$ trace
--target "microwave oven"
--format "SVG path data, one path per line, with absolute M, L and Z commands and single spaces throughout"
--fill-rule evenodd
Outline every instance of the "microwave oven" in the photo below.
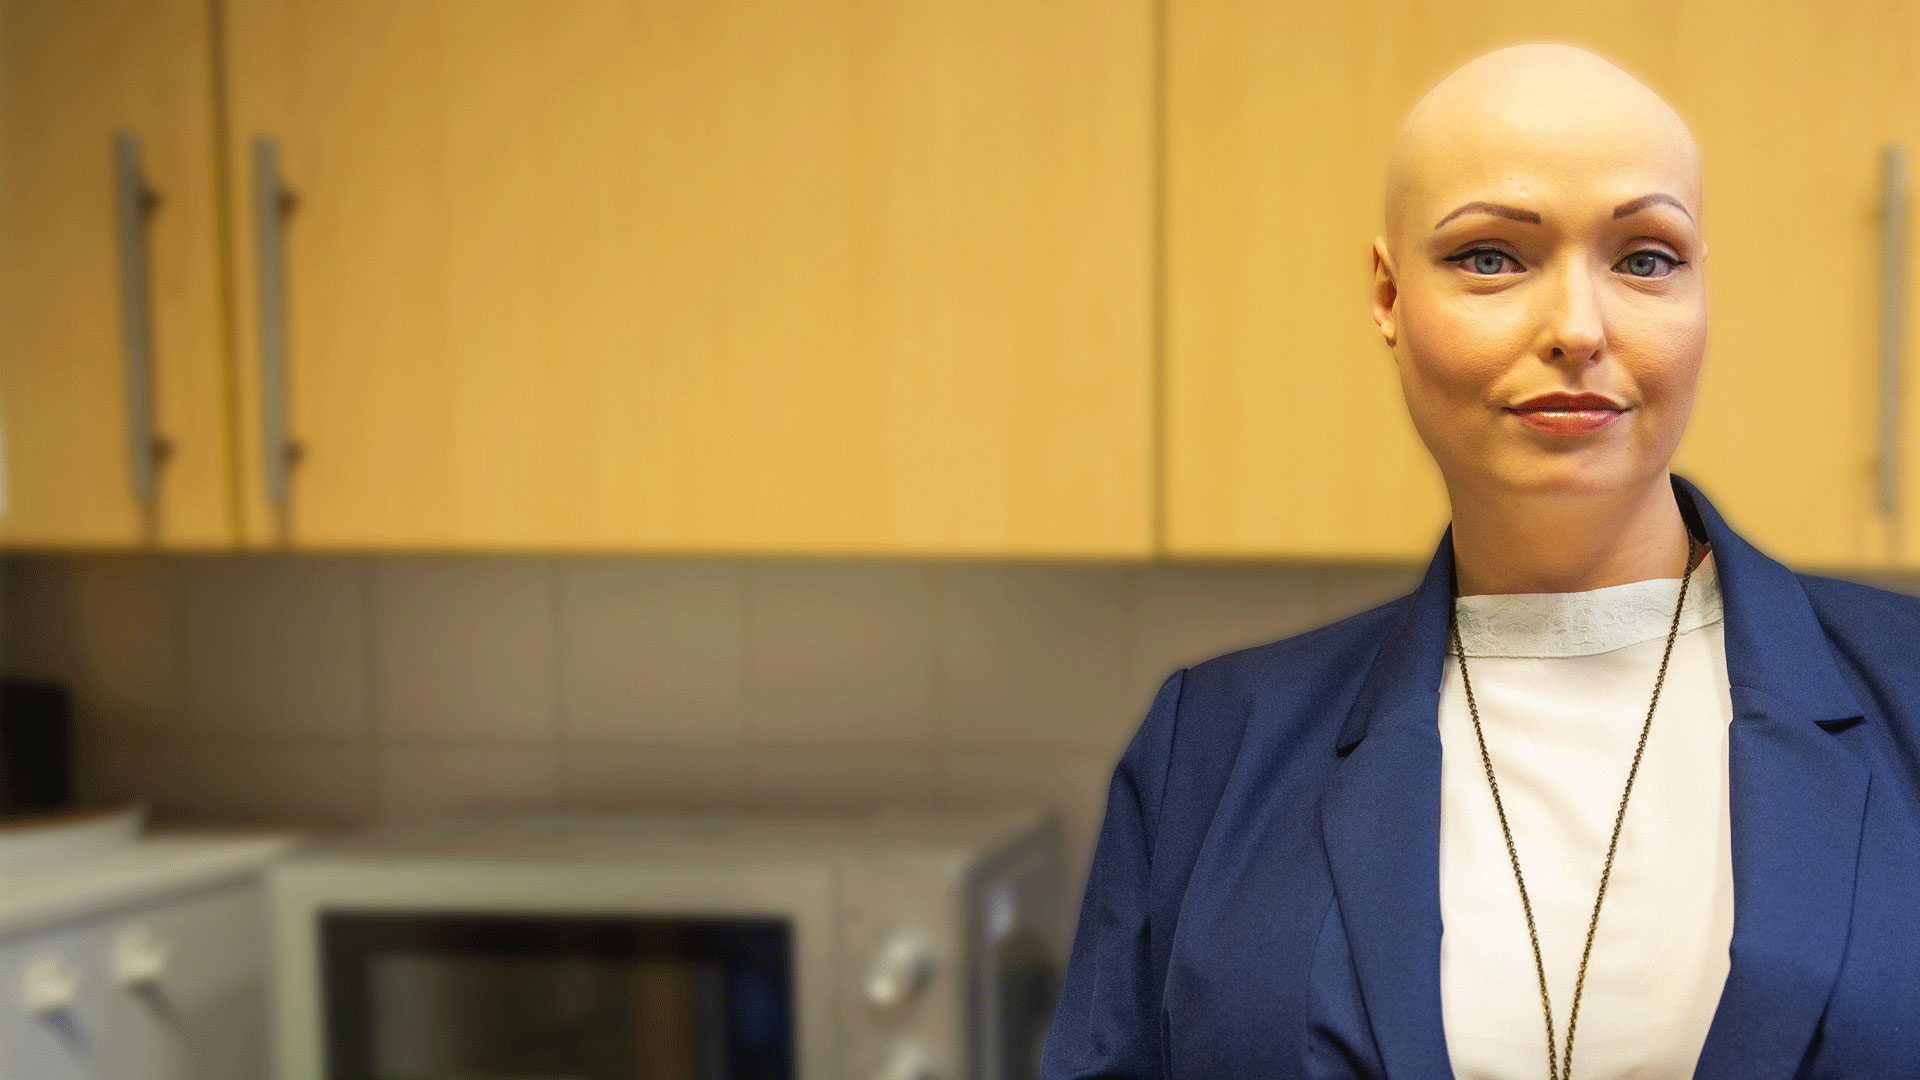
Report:
M 268 877 L 275 944 L 274 1049 L 283 1080 L 1035 1080 L 1069 944 L 1057 821 L 1040 812 L 943 813 L 890 810 L 863 816 L 517 814 L 458 820 L 314 842 L 277 864 Z

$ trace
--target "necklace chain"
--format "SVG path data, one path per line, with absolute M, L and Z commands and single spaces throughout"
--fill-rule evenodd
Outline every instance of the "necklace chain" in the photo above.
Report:
M 1539 938 L 1513 837 L 1507 821 L 1468 677 L 1465 653 L 1454 612 L 1450 611 L 1450 632 L 1459 662 L 1462 680 L 1485 772 L 1520 895 L 1536 966 L 1546 1030 L 1549 1080 L 1571 1080 L 1571 1064 L 1580 997 L 1630 794 L 1642 759 L 1684 607 L 1687 590 L 1700 546 L 1688 529 L 1688 564 L 1682 579 L 1676 608 L 1650 704 L 1616 815 L 1596 899 L 1589 923 L 1569 1015 L 1563 1067 L 1556 1046 L 1553 1018 Z

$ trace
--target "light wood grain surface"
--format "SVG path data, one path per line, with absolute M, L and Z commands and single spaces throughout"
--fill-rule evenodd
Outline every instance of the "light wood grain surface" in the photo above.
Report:
M 1134 556 L 1150 550 L 1150 28 L 1147 2 L 856 4 L 800 2 L 437 2 L 228 0 L 235 177 L 252 185 L 251 138 L 277 136 L 299 204 L 286 227 L 292 432 L 304 445 L 289 512 L 277 516 L 259 496 L 257 429 L 242 425 L 246 542 L 318 548 L 509 548 Z M 251 207 L 235 203 L 241 402 L 256 395 Z
M 6 513 L 0 516 L 0 541 L 10 546 L 225 548 L 233 543 L 227 404 L 217 269 L 214 108 L 209 8 L 192 0 L 0 0 L 0 444 L 6 456 Z M 155 433 L 169 440 L 174 450 L 158 474 L 158 496 L 144 507 L 132 490 L 113 141 L 122 130 L 139 136 L 146 178 L 162 200 L 148 227 Z

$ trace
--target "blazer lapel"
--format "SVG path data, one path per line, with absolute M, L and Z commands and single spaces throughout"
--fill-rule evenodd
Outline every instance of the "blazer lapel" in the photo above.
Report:
M 1729 732 L 1729 788 L 1735 915 L 1727 981 L 1694 1076 L 1699 1080 L 1762 1080 L 1794 1076 L 1811 1042 L 1838 973 L 1850 925 L 1854 879 L 1866 802 L 1869 768 L 1831 734 L 1863 719 L 1865 714 L 1841 674 L 1826 636 L 1795 574 L 1736 535 L 1694 485 L 1676 475 L 1673 487 L 1691 500 L 1713 548 L 1723 592 L 1727 662 L 1734 713 Z
M 1735 914 L 1728 978 L 1695 1073 L 1695 1080 L 1762 1080 L 1793 1075 L 1806 1052 L 1838 970 L 1849 927 L 1854 870 L 1865 806 L 1867 767 L 1830 735 L 1864 716 L 1833 658 L 1826 636 L 1794 574 L 1734 533 L 1695 485 L 1675 473 L 1670 479 L 1680 506 L 1712 544 L 1723 595 L 1727 661 L 1734 711 L 1728 748 Z M 1396 1080 L 1451 1077 L 1441 1008 L 1439 877 L 1440 743 L 1437 720 L 1454 571 L 1451 525 L 1443 534 L 1424 578 L 1392 625 L 1343 724 L 1335 752 L 1343 756 L 1321 801 L 1321 833 L 1368 1017 L 1387 1073 Z
M 1344 724 L 1336 752 L 1343 754 L 1321 802 L 1321 832 L 1367 1015 L 1387 1074 L 1399 1080 L 1452 1077 L 1443 1030 L 1440 990 L 1439 828 L 1441 743 L 1437 724 L 1440 680 L 1453 586 L 1451 529 L 1449 525 L 1423 581 L 1391 627 Z

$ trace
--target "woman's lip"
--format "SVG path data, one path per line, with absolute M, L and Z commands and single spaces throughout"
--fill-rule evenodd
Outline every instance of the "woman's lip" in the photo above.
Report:
M 1517 409 L 1510 408 L 1509 411 L 1534 428 L 1554 435 L 1582 435 L 1601 430 L 1616 420 L 1625 410 L 1590 408 L 1539 408 Z

